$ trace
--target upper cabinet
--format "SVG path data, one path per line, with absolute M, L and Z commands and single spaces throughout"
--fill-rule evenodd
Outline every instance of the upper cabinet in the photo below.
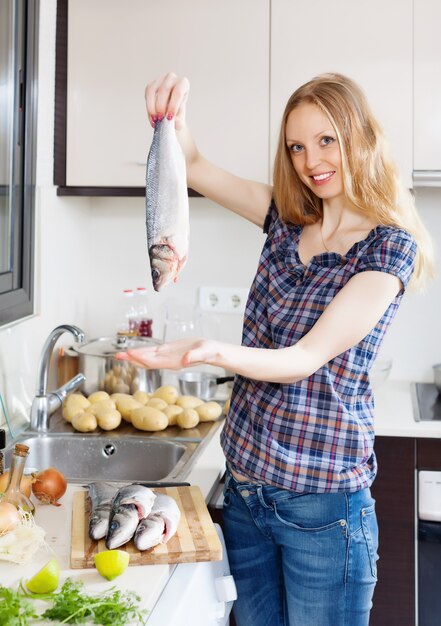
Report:
M 414 164 L 414 185 L 431 186 L 441 186 L 441 40 L 439 34 L 439 29 L 441 22 L 441 3 L 437 0 L 415 0 L 414 15 Z
M 336 72 L 348 75 L 362 87 L 375 114 L 382 126 L 404 181 L 409 188 L 412 184 L 412 0 L 372 0 L 365 2 L 358 0 L 314 0 L 272 0 L 271 31 L 271 151 L 272 159 L 274 155 L 281 117 L 288 98 L 297 87 L 319 74 L 326 72 Z
M 144 0 L 69 0 L 58 0 L 55 180 L 60 193 L 142 195 L 145 182 L 145 167 L 152 131 L 145 114 L 144 87 L 153 78 L 170 71 L 189 76 L 191 87 L 187 118 L 201 150 L 211 161 L 244 177 L 271 182 L 271 170 L 283 109 L 290 94 L 300 85 L 320 73 L 332 71 L 349 75 L 364 89 L 373 110 L 382 125 L 405 184 L 441 184 L 441 45 L 437 30 L 441 20 L 440 0 L 333 0 L 240 0 L 205 0 L 148 2 Z
M 67 23 L 67 42 L 64 46 L 67 64 L 67 81 L 57 92 L 57 110 L 62 118 L 65 113 L 65 137 L 59 127 L 56 136 L 56 183 L 63 188 L 62 193 L 74 192 L 73 188 L 89 188 L 90 193 L 119 188 L 119 193 L 136 188 L 141 192 L 145 184 L 145 166 L 152 135 L 145 111 L 144 92 L 146 83 L 169 71 L 188 76 L 191 84 L 187 118 L 201 151 L 210 159 L 242 176 L 268 181 L 269 165 L 268 125 L 269 111 L 268 93 L 269 77 L 269 0 L 194 0 L 190 3 L 171 0 L 156 2 L 133 0 L 127 3 L 116 0 L 58 0 L 58 53 L 63 51 L 60 38 Z M 63 80 L 63 71 L 58 67 L 57 76 Z M 65 164 L 62 144 L 65 140 Z M 63 92 L 67 98 L 63 104 Z

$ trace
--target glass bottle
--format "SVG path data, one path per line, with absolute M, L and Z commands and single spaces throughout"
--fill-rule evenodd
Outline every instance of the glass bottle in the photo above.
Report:
M 152 319 L 149 314 L 149 311 L 147 299 L 147 291 L 145 287 L 138 287 L 136 291 L 137 297 L 137 331 L 139 336 L 144 337 L 152 337 Z
M 8 485 L 4 493 L 0 498 L 0 501 L 5 501 L 10 503 L 26 512 L 33 513 L 35 512 L 35 507 L 29 498 L 21 492 L 20 487 L 27 456 L 29 451 L 29 447 L 23 444 L 16 444 L 11 457 L 11 465 L 9 475 L 9 480 Z
M 5 448 L 6 444 L 6 432 L 4 429 L 0 429 L 0 475 L 2 475 L 4 471 L 4 458 L 3 449 Z
M 134 303 L 134 293 L 132 289 L 125 289 L 123 292 L 123 297 L 122 314 L 118 328 L 117 335 L 131 337 L 137 335 L 136 310 Z

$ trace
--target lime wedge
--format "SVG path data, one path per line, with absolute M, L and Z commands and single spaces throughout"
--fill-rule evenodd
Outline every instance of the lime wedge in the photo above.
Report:
M 96 568 L 101 575 L 108 580 L 112 580 L 123 573 L 127 569 L 130 559 L 129 553 L 122 550 L 108 550 L 97 553 L 94 558 Z
M 58 588 L 60 571 L 58 563 L 55 559 L 52 559 L 29 580 L 25 584 L 26 588 L 33 593 L 40 594 L 50 593 Z

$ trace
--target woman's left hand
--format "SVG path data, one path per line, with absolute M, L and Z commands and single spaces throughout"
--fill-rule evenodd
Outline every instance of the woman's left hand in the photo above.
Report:
M 147 369 L 161 369 L 178 370 L 182 368 L 203 363 L 208 364 L 213 364 L 219 351 L 219 343 L 214 341 L 199 338 L 188 338 L 179 340 L 172 342 L 159 345 L 132 349 L 126 352 L 122 352 L 115 354 L 117 359 L 131 362 L 136 365 L 141 366 Z

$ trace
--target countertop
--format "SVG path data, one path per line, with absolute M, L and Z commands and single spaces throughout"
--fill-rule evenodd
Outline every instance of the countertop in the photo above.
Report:
M 415 417 L 418 413 L 412 383 L 401 381 L 389 380 L 374 391 L 375 403 L 375 431 L 377 436 L 413 437 L 420 438 L 441 438 L 441 421 L 416 421 Z
M 60 566 L 61 572 L 60 581 L 61 585 L 69 576 L 75 580 L 82 580 L 86 583 L 88 591 L 105 591 L 114 585 L 123 590 L 131 590 L 142 596 L 141 607 L 151 610 L 154 606 L 175 565 L 157 565 L 129 566 L 123 574 L 112 582 L 103 579 L 95 569 L 70 569 L 69 561 L 73 494 L 82 488 L 80 484 L 69 484 L 66 493 L 60 500 L 61 506 L 58 507 L 36 504 L 35 522 L 45 529 L 49 551 L 40 550 L 30 564 L 20 565 L 0 560 L 0 584 L 16 587 L 20 580 L 30 578 L 51 558 L 55 556 Z M 191 484 L 199 486 L 207 502 L 224 472 L 225 462 L 219 441 L 220 429 L 218 429 L 199 457 L 194 467 L 185 480 Z
M 142 599 L 141 607 L 151 610 L 154 606 L 174 567 L 169 565 L 141 566 L 130 566 L 123 575 L 111 583 L 103 579 L 95 569 L 70 570 L 69 562 L 72 504 L 73 493 L 82 487 L 77 484 L 69 484 L 66 494 L 62 497 L 60 507 L 37 505 L 35 521 L 45 529 L 47 542 L 59 562 L 61 570 L 61 584 L 68 577 L 84 580 L 89 590 L 105 591 L 115 584 L 122 589 L 132 590 L 138 593 Z M 419 422 L 414 420 L 415 408 L 411 382 L 391 381 L 386 382 L 375 391 L 375 427 L 377 436 L 417 437 L 426 438 L 441 438 L 441 422 Z M 198 459 L 193 469 L 186 479 L 192 484 L 199 485 L 207 503 L 224 471 L 225 463 L 219 440 L 219 428 Z M 0 561 L 0 583 L 9 586 L 16 586 L 21 579 L 29 578 L 54 555 L 50 552 L 41 551 L 30 564 L 20 566 L 4 561 Z

